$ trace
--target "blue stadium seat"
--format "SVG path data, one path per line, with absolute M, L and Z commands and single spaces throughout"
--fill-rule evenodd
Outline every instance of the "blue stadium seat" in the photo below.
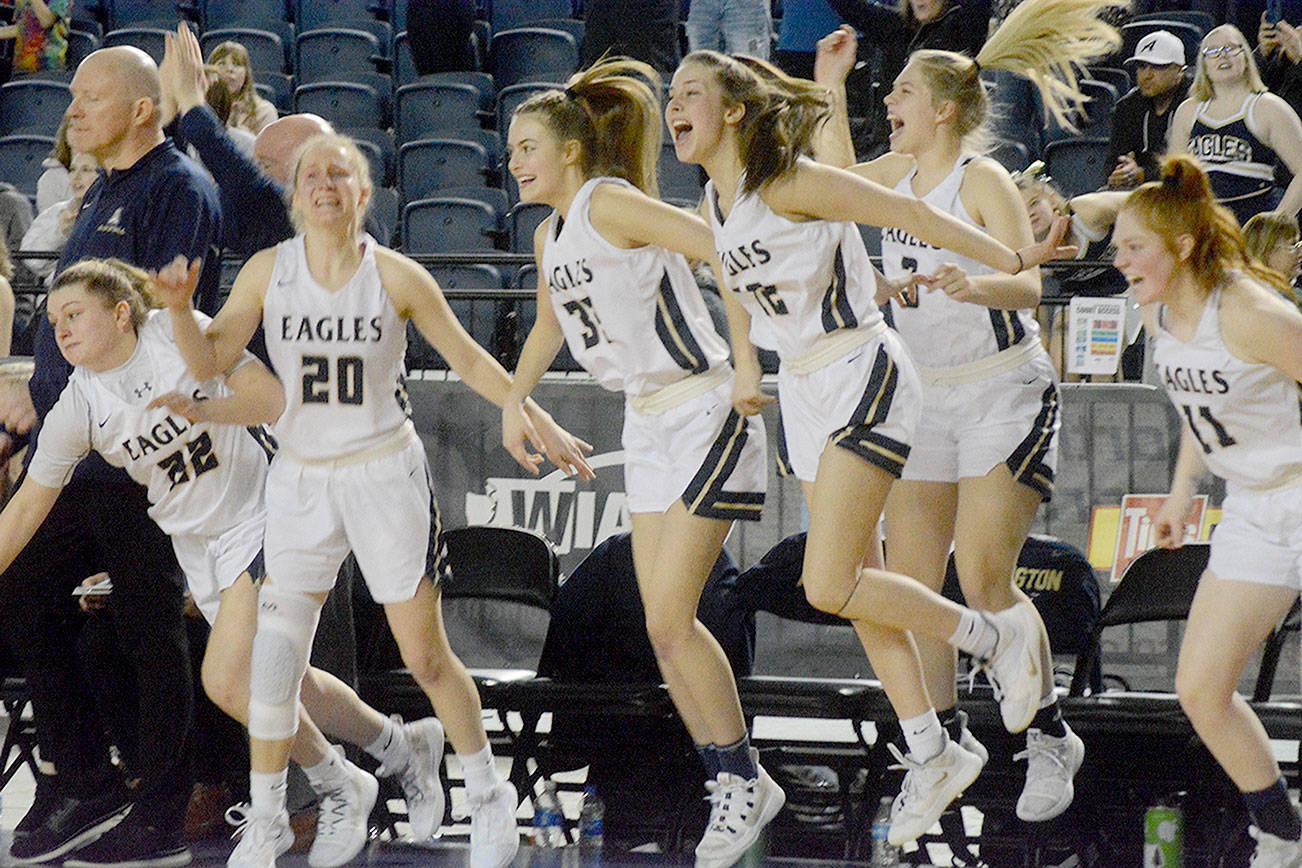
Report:
M 1079 138 L 1053 142 L 1047 146 L 1044 153 L 1047 173 L 1057 181 L 1062 191 L 1068 198 L 1104 188 L 1111 168 L 1107 161 L 1109 140 L 1100 138 Z
M 1130 73 L 1126 68 L 1094 66 L 1089 68 L 1086 75 L 1088 79 L 1104 82 L 1112 85 L 1118 97 L 1124 96 L 1133 87 Z
M 294 82 L 292 77 L 283 73 L 268 71 L 255 71 L 255 87 L 259 94 L 273 103 L 281 114 L 287 114 L 293 112 L 294 88 Z
M 79 29 L 70 28 L 68 32 L 68 45 L 66 57 L 66 64 L 68 69 L 75 69 L 86 56 L 101 47 L 101 39 L 93 33 Z
M 315 29 L 342 26 L 348 26 L 348 22 L 367 19 L 374 20 L 381 16 L 387 19 L 389 4 L 381 0 L 319 0 L 294 0 L 294 21 L 299 32 L 306 32 Z
M 54 147 L 53 136 L 17 135 L 0 138 L 0 177 L 29 197 L 35 197 L 37 181 L 43 171 L 42 163 Z
M 487 186 L 493 169 L 488 151 L 478 142 L 455 139 L 426 139 L 405 143 L 398 150 L 399 180 L 398 188 L 404 202 L 410 202 L 438 194 L 438 191 L 453 187 Z
M 1172 21 L 1190 24 L 1199 29 L 1204 36 L 1212 29 L 1217 26 L 1217 21 L 1210 12 L 1195 9 L 1185 10 L 1168 9 L 1163 11 L 1134 15 L 1129 21 Z
M 685 164 L 678 160 L 672 142 L 667 140 L 661 146 L 657 170 L 660 198 L 667 200 L 693 204 L 699 201 L 703 190 L 699 166 L 692 164 Z
M 319 115 L 338 127 L 383 127 L 383 100 L 373 87 L 363 84 L 344 82 L 318 82 L 297 87 L 294 94 L 294 111 L 299 112 L 310 112 Z
M 482 202 L 461 198 L 431 198 L 408 203 L 403 210 L 402 244 L 404 252 L 411 254 L 458 252 L 479 252 L 497 250 L 501 241 L 500 215 L 490 206 Z
M 468 84 L 476 88 L 480 95 L 480 108 L 489 112 L 493 111 L 497 97 L 497 89 L 492 75 L 486 72 L 474 70 L 434 73 L 420 78 L 419 82 L 432 82 Z
M 569 18 L 573 10 L 570 0 L 492 0 L 490 22 L 494 33 L 531 24 L 541 19 L 550 18 Z
M 388 130 L 371 127 L 343 128 L 338 131 L 352 138 L 366 154 L 371 165 L 372 183 L 378 186 L 395 187 L 396 169 L 396 151 L 392 134 Z
M 1078 83 L 1081 91 L 1087 98 L 1082 115 L 1079 111 L 1072 114 L 1076 129 L 1072 131 L 1060 126 L 1052 116 L 1046 117 L 1045 146 L 1056 141 L 1081 137 L 1091 138 L 1110 137 L 1112 128 L 1112 114 L 1118 95 L 1110 84 L 1090 79 L 1081 79 Z
M 511 252 L 534 254 L 534 230 L 553 211 L 550 206 L 540 203 L 521 203 L 516 204 L 510 211 L 507 218 Z
M 17 79 L 0 86 L 0 136 L 27 134 L 54 136 L 66 110 L 71 102 L 71 93 L 67 84 L 55 81 Z
M 164 54 L 165 40 L 173 31 L 161 27 L 133 26 L 110 30 L 105 36 L 103 43 L 104 47 L 127 45 L 135 46 L 151 56 L 157 64 L 161 62 Z
M 400 221 L 400 203 L 397 193 L 393 188 L 379 185 L 372 187 L 370 210 L 376 217 L 383 228 L 383 237 L 376 238 L 383 246 L 391 246 L 397 234 L 398 225 Z
M 385 129 L 391 128 L 392 121 L 393 81 L 388 74 L 374 71 L 342 70 L 324 81 L 365 85 L 377 94 L 380 102 L 381 121 L 378 126 Z M 322 83 L 301 81 L 296 78 L 296 83 L 300 85 Z
M 502 89 L 497 98 L 497 129 L 504 142 L 507 137 L 511 117 L 516 107 L 534 95 L 548 90 L 563 88 L 564 84 L 552 82 L 533 82 L 507 86 Z
M 543 18 L 529 23 L 529 26 L 548 29 L 559 30 L 569 33 L 581 48 L 585 31 L 584 20 L 571 18 Z
M 494 79 L 499 88 L 526 82 L 549 81 L 564 81 L 577 70 L 579 63 L 579 49 L 574 37 L 562 31 L 528 27 L 496 32 L 492 39 L 491 46 Z
M 107 31 L 140 26 L 175 28 L 176 22 L 182 18 L 182 12 L 179 4 L 173 0 L 105 0 Z
M 288 62 L 284 43 L 279 35 L 272 31 L 245 26 L 211 29 L 206 31 L 199 40 L 204 57 L 208 57 L 218 44 L 229 41 L 238 43 L 244 47 L 249 55 L 250 63 L 255 73 L 255 79 L 259 78 L 264 71 L 282 73 L 286 71 Z
M 295 61 L 294 72 L 297 80 L 302 84 L 328 80 L 338 80 L 341 72 L 377 72 L 377 62 L 383 57 L 378 40 L 371 34 L 361 30 L 342 28 L 331 28 L 300 32 L 295 41 Z
M 231 27 L 251 27 L 269 30 L 283 36 L 278 28 L 288 20 L 289 16 L 285 0 L 201 0 L 201 19 L 206 29 L 213 29 Z
M 406 32 L 402 31 L 395 36 L 392 61 L 393 65 L 392 71 L 396 86 L 400 87 L 417 81 L 419 77 L 416 71 L 410 49 L 408 36 Z
M 505 192 L 498 188 L 478 186 L 480 187 L 455 187 L 438 190 L 437 198 L 454 198 L 469 199 L 483 203 L 489 206 L 500 215 L 506 215 L 510 209 Z
M 481 116 L 492 117 L 481 111 L 482 100 L 479 90 L 470 84 L 450 82 L 422 81 L 398 88 L 395 100 L 395 132 L 400 143 L 423 138 L 465 138 L 477 135 L 481 128 Z

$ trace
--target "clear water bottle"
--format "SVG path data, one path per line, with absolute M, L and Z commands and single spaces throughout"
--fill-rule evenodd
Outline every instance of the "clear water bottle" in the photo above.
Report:
M 891 821 L 891 811 L 893 800 L 890 796 L 883 796 L 878 809 L 872 820 L 871 833 L 871 858 L 870 865 L 874 868 L 897 868 L 901 865 L 899 849 L 889 843 L 888 834 Z
M 586 853 L 599 853 L 603 846 L 604 816 L 605 806 L 594 786 L 587 786 L 584 792 L 579 817 L 579 848 Z
M 546 779 L 541 793 L 536 798 L 532 829 L 534 847 L 541 849 L 560 849 L 567 843 L 564 828 L 563 816 L 554 782 Z

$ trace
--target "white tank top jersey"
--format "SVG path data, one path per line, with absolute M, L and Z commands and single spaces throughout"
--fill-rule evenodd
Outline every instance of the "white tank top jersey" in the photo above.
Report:
M 405 377 L 406 326 L 381 283 L 375 256 L 375 240 L 365 235 L 361 265 L 346 285 L 334 293 L 319 285 L 309 271 L 302 234 L 277 245 L 275 259 L 262 310 L 267 352 L 286 393 L 286 410 L 274 428 L 282 450 L 304 460 L 333 460 L 379 445 L 394 435 L 408 419 Z
M 613 178 L 595 178 L 585 183 L 574 197 L 567 220 L 555 212 L 547 218 L 541 263 L 551 302 L 573 357 L 605 388 L 637 397 L 649 394 L 690 375 L 703 373 L 727 362 L 729 349 L 714 328 L 694 276 L 683 256 L 652 245 L 625 250 L 609 243 L 590 223 L 591 194 L 603 183 L 632 187 L 628 182 Z
M 954 300 L 943 292 L 924 289 L 919 291 L 916 305 L 906 306 L 897 299 L 890 301 L 889 321 L 900 334 L 914 357 L 933 369 L 955 367 L 983 359 L 1030 339 L 1037 339 L 1039 331 L 1031 311 L 1000 310 Z M 956 265 L 971 276 L 992 274 L 996 271 L 976 261 L 944 249 L 932 246 L 895 227 L 883 227 L 881 245 L 883 274 L 892 279 L 911 273 L 930 275 L 944 265 Z M 980 228 L 964 208 L 959 193 L 967 168 L 978 157 L 967 154 L 958 160 L 952 172 L 926 195 L 916 198 L 975 227 Z M 911 171 L 893 188 L 896 192 L 910 196 L 916 169 Z
M 1192 340 L 1184 343 L 1168 332 L 1163 323 L 1164 309 L 1159 310 L 1154 356 L 1155 372 L 1202 450 L 1202 457 L 1208 469 L 1231 485 L 1251 489 L 1267 489 L 1302 480 L 1302 406 L 1298 383 L 1274 366 L 1243 361 L 1230 353 L 1222 340 L 1219 319 L 1220 289 L 1209 295 Z
M 136 350 L 125 365 L 102 374 L 75 367 L 63 394 L 47 416 L 28 472 L 33 481 L 54 489 L 66 484 L 77 464 L 92 450 L 101 454 L 108 463 L 125 469 L 132 479 L 147 488 L 151 518 L 167 535 L 216 535 L 262 513 L 267 454 L 255 436 L 260 432 L 237 426 L 193 423 L 162 408 L 146 409 L 150 401 L 173 390 L 209 399 L 231 394 L 220 378 L 202 384 L 191 376 L 172 338 L 172 319 L 166 311 L 154 311 L 139 330 Z M 246 352 L 243 364 L 254 359 Z M 202 327 L 208 318 L 200 315 Z
M 725 220 L 718 205 L 718 196 L 712 181 L 706 183 L 705 194 L 716 247 L 722 261 L 727 288 L 736 294 L 754 321 L 765 320 L 773 326 L 756 334 L 752 328 L 752 340 L 762 346 L 773 344 L 782 359 L 797 359 L 811 350 L 820 337 L 840 330 L 870 327 L 882 322 L 882 315 L 875 303 L 876 280 L 860 232 L 854 223 L 817 220 L 797 222 L 777 214 L 756 194 L 738 194 L 731 211 Z

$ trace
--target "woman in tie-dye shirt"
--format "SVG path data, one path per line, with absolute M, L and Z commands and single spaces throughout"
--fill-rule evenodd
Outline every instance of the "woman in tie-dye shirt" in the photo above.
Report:
M 0 28 L 0 38 L 15 40 L 13 55 L 13 72 L 18 73 L 65 70 L 70 0 L 15 0 L 13 24 Z

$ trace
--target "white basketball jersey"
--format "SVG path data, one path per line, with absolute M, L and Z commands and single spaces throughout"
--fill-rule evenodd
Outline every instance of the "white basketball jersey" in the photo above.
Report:
M 92 450 L 101 454 L 108 463 L 125 469 L 132 479 L 147 487 L 151 518 L 166 534 L 214 536 L 261 514 L 268 456 L 249 428 L 193 423 L 164 409 L 146 409 L 150 401 L 173 390 L 203 398 L 216 398 L 231 394 L 220 378 L 202 384 L 191 376 L 173 340 L 171 317 L 166 311 L 154 311 L 138 331 L 138 346 L 126 365 L 99 374 L 80 367 L 75 368 L 63 393 L 48 415 L 28 472 L 35 482 L 55 489 L 66 484 L 78 462 Z
M 1154 354 L 1155 372 L 1202 450 L 1202 457 L 1209 470 L 1232 485 L 1253 488 L 1271 487 L 1282 480 L 1302 474 L 1302 411 L 1298 383 L 1274 366 L 1243 361 L 1230 354 L 1222 340 L 1219 320 L 1220 290 L 1209 295 L 1193 338 L 1186 343 L 1173 336 L 1161 323 L 1165 311 L 1160 311 Z
M 595 178 L 584 184 L 576 194 L 566 220 L 555 212 L 547 219 L 541 264 L 552 304 L 573 357 L 606 388 L 635 396 L 652 393 L 691 374 L 703 373 L 728 361 L 728 348 L 715 330 L 694 277 L 683 256 L 652 245 L 626 250 L 612 245 L 595 230 L 590 221 L 591 196 L 600 183 L 633 186 L 617 178 Z
M 913 356 L 929 368 L 949 368 L 974 362 L 1038 336 L 1038 328 L 1031 311 L 1000 310 L 954 300 L 943 292 L 921 288 L 915 305 L 905 306 L 897 297 L 890 302 L 890 321 L 903 338 Z M 959 267 L 971 276 L 993 274 L 994 270 L 974 260 L 924 242 L 896 227 L 883 227 L 882 232 L 882 272 L 889 278 L 895 279 L 909 273 L 930 275 L 946 264 Z M 920 198 L 924 202 L 980 229 L 964 207 L 959 193 L 968 166 L 977 158 L 967 154 L 958 160 L 952 172 L 932 190 Z M 913 196 L 912 183 L 916 172 L 914 168 L 894 188 L 897 193 Z
M 736 293 L 754 321 L 765 320 L 771 327 L 751 336 L 758 346 L 774 345 L 782 359 L 796 359 L 810 350 L 821 336 L 840 330 L 872 326 L 883 318 L 874 300 L 876 286 L 870 261 L 855 223 L 814 220 L 799 223 L 773 212 L 757 193 L 739 193 L 726 220 L 720 210 L 713 181 L 705 185 L 710 219 L 728 290 Z
M 286 410 L 274 428 L 281 446 L 293 455 L 310 460 L 336 459 L 377 445 L 393 435 L 408 419 L 408 407 L 404 384 L 405 372 L 406 326 L 382 285 L 375 258 L 375 241 L 366 235 L 361 265 L 346 285 L 334 293 L 319 285 L 308 270 L 303 235 L 279 243 L 263 307 L 263 322 L 268 353 L 286 393 Z

